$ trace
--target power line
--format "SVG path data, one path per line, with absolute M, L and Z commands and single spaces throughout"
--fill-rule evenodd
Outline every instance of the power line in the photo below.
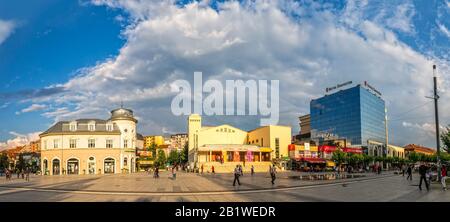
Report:
M 414 117 L 398 118 L 389 120 L 387 120 L 391 122 L 395 121 L 408 120 L 424 119 L 433 117 L 435 115 L 430 115 L 426 116 L 418 117 Z
M 433 101 L 428 101 L 424 103 L 409 110 L 405 112 L 396 114 L 394 115 L 391 116 L 393 117 L 399 117 L 411 112 L 423 107 L 426 105 L 427 105 Z

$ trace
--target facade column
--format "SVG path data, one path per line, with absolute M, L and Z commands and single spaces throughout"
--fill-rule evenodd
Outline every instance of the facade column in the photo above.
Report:
M 259 155 L 259 162 L 262 162 L 262 152 L 260 150 Z
M 212 162 L 212 150 L 210 150 L 209 153 L 209 162 Z

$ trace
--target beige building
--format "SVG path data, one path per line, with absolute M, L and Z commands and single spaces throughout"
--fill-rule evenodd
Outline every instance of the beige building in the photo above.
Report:
M 170 136 L 170 147 L 173 149 L 181 150 L 184 149 L 185 145 L 187 145 L 188 141 L 188 134 L 175 134 Z
M 142 146 L 143 141 L 137 138 L 136 126 L 137 122 L 133 115 L 133 111 L 128 109 L 120 108 L 111 111 L 111 118 L 107 120 L 95 119 L 80 119 L 72 121 L 61 121 L 57 123 L 40 135 L 41 147 L 41 173 L 50 175 L 71 174 L 102 174 L 128 172 L 134 172 L 136 159 L 135 155 L 137 147 Z
M 244 171 L 246 162 L 248 167 L 254 165 L 256 171 L 267 171 L 270 164 L 273 159 L 280 159 L 284 157 L 288 157 L 288 146 L 291 142 L 291 127 L 270 125 L 257 128 L 248 132 L 232 126 L 225 124 L 217 126 L 202 126 L 202 119 L 200 115 L 196 114 L 191 114 L 188 119 L 188 134 L 189 162 L 191 166 L 201 167 L 202 165 L 208 168 L 214 165 L 217 172 L 224 171 L 229 171 L 238 163 L 244 166 Z
M 383 151 L 384 143 L 378 142 L 379 141 L 368 140 L 368 144 L 367 151 L 369 156 L 383 156 Z M 387 153 L 386 157 L 394 157 L 405 158 L 405 148 L 402 147 L 389 144 L 388 146 Z

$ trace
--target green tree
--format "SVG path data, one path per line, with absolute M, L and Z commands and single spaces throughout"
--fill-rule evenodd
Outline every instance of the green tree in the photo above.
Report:
M 147 146 L 147 151 L 151 152 L 152 154 L 152 158 L 155 158 L 156 156 L 156 151 L 157 147 L 155 143 L 152 143 L 148 148 Z
M 155 162 L 158 168 L 159 166 L 160 168 L 165 166 L 166 162 L 166 156 L 164 151 L 160 149 L 157 153 L 157 157 Z
M 448 125 L 444 131 L 443 131 L 441 135 L 441 139 L 443 143 L 442 148 L 443 146 L 443 148 L 446 152 L 450 153 L 450 124 L 449 127 Z
M 175 150 L 172 150 L 169 154 L 168 159 L 167 157 L 167 162 L 171 165 L 179 164 L 180 158 L 179 152 Z
M 25 169 L 26 165 L 26 163 L 25 162 L 22 153 L 21 155 L 20 153 L 19 158 L 16 164 L 16 169 L 21 170 L 21 171 Z
M 1 155 L 0 153 L 0 169 L 4 169 L 3 170 L 7 168 L 8 168 L 9 163 L 7 154 L 6 153 L 2 153 Z
M 181 163 L 184 164 L 188 162 L 188 143 L 186 143 L 180 155 Z
M 347 162 L 347 153 L 344 152 L 339 149 L 337 149 L 337 150 L 333 152 L 332 156 L 332 160 L 340 167 L 342 164 Z

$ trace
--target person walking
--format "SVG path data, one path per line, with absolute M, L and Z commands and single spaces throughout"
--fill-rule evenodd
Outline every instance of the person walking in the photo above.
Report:
M 236 168 L 234 170 L 234 178 L 233 185 L 234 187 L 237 180 L 239 186 L 241 185 L 239 180 L 240 172 L 239 165 L 236 165 Z
M 271 182 L 273 186 L 276 179 L 276 169 L 274 164 L 270 169 L 271 181 Z
M 251 176 L 255 175 L 254 174 L 254 166 L 252 164 L 251 169 Z
M 240 176 L 243 176 L 243 170 L 241 165 L 238 165 L 239 171 Z
M 172 168 L 172 172 L 173 180 L 177 179 L 176 178 L 176 166 L 173 166 Z
M 408 167 L 406 171 L 407 173 L 407 178 L 406 179 L 412 180 L 412 166 L 410 165 L 408 165 Z
M 402 172 L 402 173 L 403 178 L 405 176 L 406 166 L 404 165 L 403 164 L 401 168 Z
M 30 170 L 31 169 L 27 168 L 25 173 L 26 175 L 25 176 L 25 180 L 28 181 L 29 181 Z
M 447 190 L 446 185 L 447 169 L 448 168 L 444 165 L 442 165 L 441 172 L 441 181 L 444 192 L 445 191 Z
M 423 164 L 421 164 L 419 168 L 420 180 L 419 185 L 419 189 L 422 190 L 422 181 L 424 181 L 428 192 L 429 188 L 429 187 L 426 176 L 427 171 L 427 167 Z
M 202 163 L 201 168 L 201 174 L 203 174 L 204 167 Z
M 211 172 L 214 174 L 215 174 L 215 170 L 213 165 L 211 168 Z

